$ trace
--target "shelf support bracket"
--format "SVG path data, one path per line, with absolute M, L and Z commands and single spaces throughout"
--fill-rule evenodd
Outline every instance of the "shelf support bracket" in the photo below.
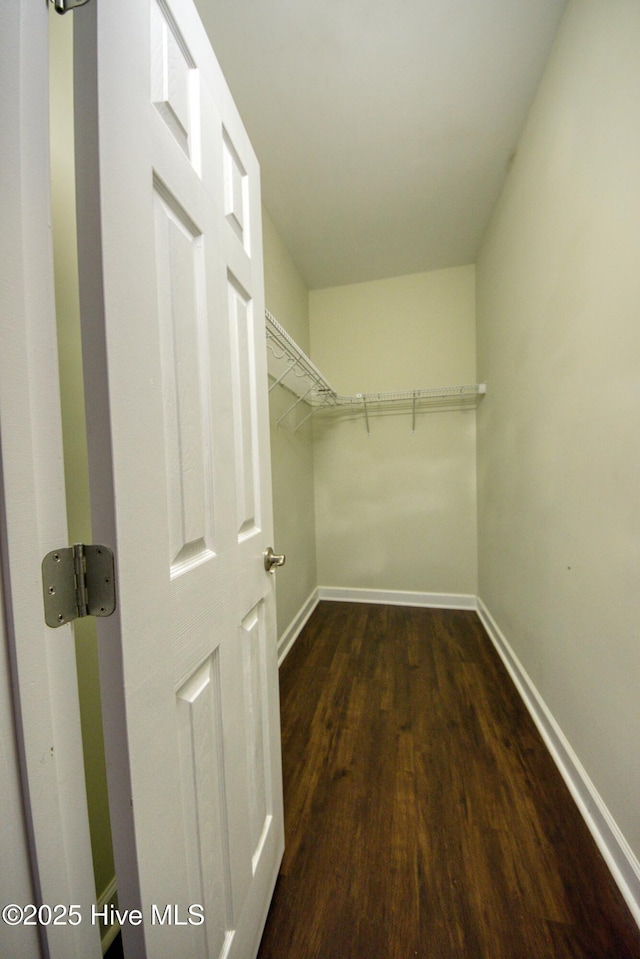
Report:
M 282 421 L 287 418 L 290 413 L 302 402 L 304 401 L 309 394 L 313 391 L 314 387 L 312 385 L 303 395 L 299 397 L 295 403 L 287 409 L 285 413 L 278 419 L 276 423 L 276 427 L 279 427 Z
M 370 428 L 366 396 L 363 395 L 362 399 L 363 399 L 364 412 L 365 416 L 365 423 L 366 427 L 367 435 L 370 436 Z
M 295 364 L 294 360 L 288 360 L 288 366 L 286 370 L 275 381 L 269 388 L 269 393 L 279 385 L 292 370 Z

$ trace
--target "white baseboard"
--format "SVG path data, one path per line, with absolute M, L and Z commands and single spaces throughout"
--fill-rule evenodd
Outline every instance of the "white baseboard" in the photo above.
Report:
M 97 901 L 97 908 L 100 913 L 106 908 L 104 907 L 109 907 L 109 913 L 117 907 L 117 886 L 115 875 L 111 881 L 101 894 Z M 107 925 L 100 921 L 100 931 L 103 956 L 114 940 L 120 929 L 120 925 L 116 920 L 114 923 Z
M 513 650 L 483 602 L 478 598 L 477 608 L 482 623 L 514 682 L 552 757 L 570 791 L 636 922 L 640 927 L 640 864 L 624 837 L 567 739 Z
M 469 594 L 447 594 L 404 591 L 333 587 L 320 586 L 318 590 L 319 600 L 326 600 L 424 607 L 435 608 L 477 610 L 477 596 Z
M 438 608 L 477 610 L 477 600 L 474 595 L 460 594 L 442 594 L 338 587 L 317 587 L 312 592 L 278 641 L 278 663 L 280 667 L 320 600 L 324 600 Z
M 315 588 L 282 635 L 278 641 L 278 665 L 281 666 L 286 656 L 292 647 L 318 603 L 319 599 L 318 594 L 318 589 Z

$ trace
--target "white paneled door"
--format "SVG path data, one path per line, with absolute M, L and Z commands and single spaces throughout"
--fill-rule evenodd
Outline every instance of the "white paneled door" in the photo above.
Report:
M 116 554 L 118 605 L 113 617 L 98 621 L 104 720 L 120 911 L 139 909 L 143 923 L 122 923 L 127 957 L 249 958 L 255 955 L 284 846 L 273 576 L 265 571 L 263 555 L 272 538 L 259 170 L 257 162 L 192 0 L 93 0 L 75 12 L 76 124 L 81 295 L 94 540 L 112 546 Z

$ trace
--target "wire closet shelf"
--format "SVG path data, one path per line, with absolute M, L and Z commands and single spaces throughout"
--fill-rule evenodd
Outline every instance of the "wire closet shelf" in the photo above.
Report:
M 443 411 L 475 408 L 479 400 L 486 392 L 486 384 L 480 384 L 345 395 L 337 393 L 309 358 L 269 311 L 266 311 L 266 339 L 268 351 L 268 371 L 272 381 L 269 388 L 270 392 L 280 385 L 287 388 L 297 398 L 278 419 L 276 425 L 289 424 L 295 432 L 318 411 L 364 414 L 366 429 L 370 433 L 369 416 L 377 412 L 387 412 L 395 408 L 412 410 L 412 432 L 416 427 L 416 416 L 418 412 L 437 409 Z M 295 420 L 290 416 L 303 403 L 309 410 L 300 418 Z

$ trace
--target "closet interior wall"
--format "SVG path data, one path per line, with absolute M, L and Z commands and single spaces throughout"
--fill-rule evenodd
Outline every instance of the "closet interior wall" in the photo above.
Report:
M 613 840 L 622 835 L 620 867 L 635 893 L 640 922 L 640 765 L 638 755 L 640 666 L 638 603 L 640 576 L 639 444 L 640 298 L 640 192 L 637 172 L 640 167 L 640 4 L 614 1 L 570 3 L 478 260 L 478 372 L 491 386 L 478 411 L 478 449 L 480 596 L 570 746 L 568 756 L 576 759 L 575 782 Z
M 475 410 L 423 410 L 416 418 L 414 434 L 410 406 L 370 418 L 370 433 L 366 431 L 362 414 L 314 416 L 314 470 L 318 575 L 320 586 L 470 596 L 477 593 L 475 469 Z M 340 394 L 369 393 L 475 383 L 475 269 L 473 265 L 310 292 L 311 358 Z
M 291 404 L 291 393 L 283 387 L 276 387 L 269 395 L 275 547 L 276 552 L 286 552 L 287 562 L 277 573 L 277 617 L 278 635 L 280 642 L 291 624 L 296 624 L 301 610 L 305 609 L 318 584 L 317 574 L 312 435 L 310 422 L 296 432 L 277 428 L 277 421 Z M 263 206 L 263 239 L 266 306 L 279 318 L 281 323 L 305 351 L 309 351 L 308 291 L 267 210 Z

